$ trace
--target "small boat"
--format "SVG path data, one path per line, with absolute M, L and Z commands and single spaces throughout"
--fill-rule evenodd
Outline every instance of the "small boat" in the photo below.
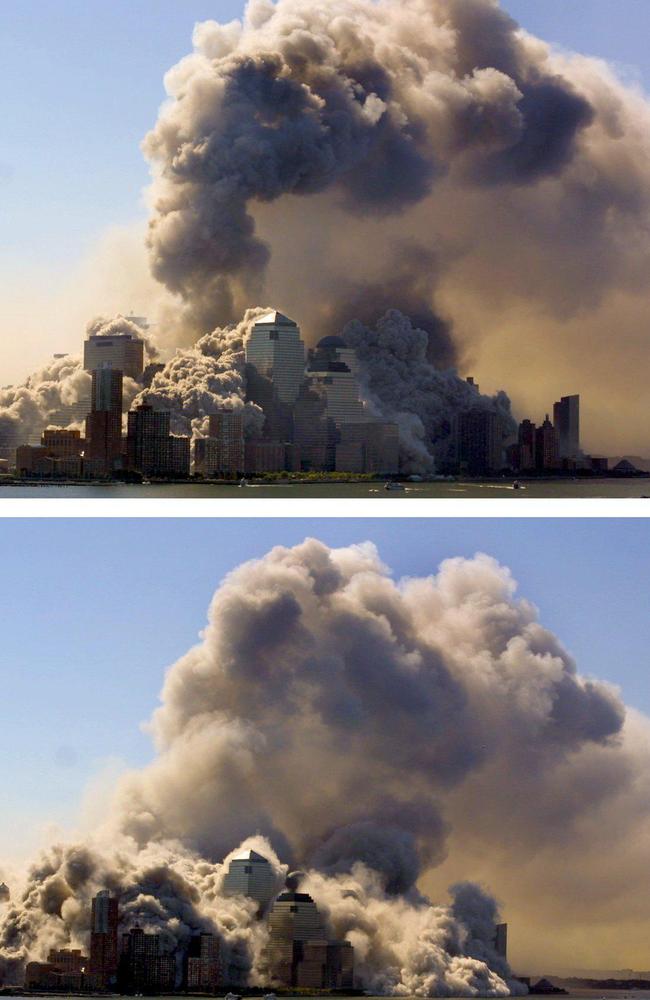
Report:
M 513 487 L 511 487 L 515 490 L 519 490 L 522 489 L 521 483 L 517 480 L 516 479 L 513 483 Z
M 225 996 L 224 1000 L 242 1000 L 241 996 L 230 992 L 225 995 Z
M 403 491 L 406 489 L 402 483 L 389 481 L 385 484 L 384 489 L 386 491 Z
M 244 488 L 248 486 L 248 482 L 246 478 L 242 478 L 238 484 L 239 488 Z
M 264 995 L 263 1000 L 277 1000 L 276 994 L 274 993 L 269 993 Z

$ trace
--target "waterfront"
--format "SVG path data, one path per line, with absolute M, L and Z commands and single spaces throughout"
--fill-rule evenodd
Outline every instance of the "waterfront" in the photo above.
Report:
M 404 484 L 404 490 L 385 490 L 382 482 L 346 483 L 253 483 L 242 489 L 235 484 L 185 483 L 155 483 L 143 485 L 91 483 L 85 484 L 21 484 L 0 486 L 0 498 L 119 499 L 333 499 L 503 499 L 603 499 L 636 498 L 650 495 L 650 480 L 646 478 L 624 479 L 605 478 L 573 480 L 528 480 L 517 490 L 510 481 L 442 481 Z

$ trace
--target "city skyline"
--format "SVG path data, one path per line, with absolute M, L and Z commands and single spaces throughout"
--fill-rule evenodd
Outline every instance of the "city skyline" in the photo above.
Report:
M 221 529 L 212 522 L 175 523 L 171 535 L 164 520 L 153 523 L 70 523 L 53 537 L 46 523 L 13 524 L 17 555 L 8 554 L 13 595 L 6 612 L 13 618 L 16 642 L 5 641 L 4 657 L 13 667 L 3 680 L 15 714 L 2 726 L 3 758 L 11 769 L 5 778 L 9 823 L 0 833 L 4 859 L 11 855 L 18 830 L 24 851 L 35 851 L 34 830 L 48 818 L 59 822 L 63 839 L 91 831 L 101 815 L 102 800 L 123 770 L 152 766 L 147 736 L 137 734 L 138 723 L 150 713 L 165 668 L 194 641 L 215 583 L 247 559 L 263 557 L 271 542 L 294 544 L 307 534 L 303 524 L 277 522 L 275 532 L 246 519 Z M 433 522 L 406 521 L 396 533 L 393 522 L 319 524 L 317 535 L 338 545 L 375 537 L 382 558 L 391 562 L 395 576 L 417 577 L 435 571 L 442 558 L 470 557 L 479 549 L 499 558 L 519 579 L 521 596 L 538 604 L 543 624 L 555 631 L 575 656 L 579 671 L 621 684 L 625 702 L 649 712 L 644 674 L 631 666 L 642 661 L 648 644 L 644 576 L 647 557 L 645 522 L 527 521 L 446 522 L 443 529 Z M 530 965 L 534 956 L 525 927 L 531 917 L 503 876 L 487 875 L 473 855 L 466 877 L 479 876 L 506 906 L 504 917 L 512 924 L 513 961 Z M 46 614 L 53 583 L 46 572 L 39 584 L 18 574 L 21 529 L 40 551 L 43 565 L 60 574 L 63 565 L 80 593 L 76 600 L 73 586 L 65 606 L 50 622 Z M 539 959 L 548 962 L 554 946 L 562 956 L 557 964 L 594 967 L 598 964 L 576 917 L 571 934 L 572 947 L 585 958 L 570 963 L 553 933 Z M 617 937 L 605 951 L 607 966 L 645 967 Z M 425 887 L 436 898 L 441 898 L 447 884 L 462 875 L 452 858 Z M 132 564 L 128 589 L 122 595 L 113 585 L 125 555 L 136 544 L 140 565 Z M 76 714 L 75 736 L 55 746 L 51 740 L 71 710 Z M 102 577 L 93 586 L 78 570 L 90 551 Z M 177 579 L 190 550 L 194 569 L 179 604 Z M 48 653 L 39 671 L 30 649 L 42 649 L 45 627 Z M 30 614 L 30 639 L 20 626 L 19 608 Z M 90 786 L 85 817 L 78 815 L 85 786 Z M 79 682 L 92 663 L 92 685 L 86 690 Z M 0 881 L 10 881 L 11 866 L 0 865 Z M 80 601 L 95 612 L 79 621 Z M 51 841 L 53 831 L 41 828 L 40 843 Z M 43 608 L 43 624 L 33 608 Z M 108 609 L 105 594 L 115 594 Z M 29 587 L 29 604 L 25 604 L 25 587 Z M 423 530 L 431 545 L 423 545 Z M 70 803 L 62 816 L 60 805 Z
M 494 224 L 497 252 L 478 248 L 476 261 L 459 252 L 460 245 L 472 243 L 474 222 L 457 213 L 453 225 L 436 207 L 433 225 L 440 228 L 436 246 L 431 246 L 407 213 L 404 232 L 386 230 L 387 238 L 412 239 L 413 246 L 391 262 L 377 259 L 369 271 L 354 273 L 343 246 L 336 247 L 336 227 L 345 221 L 338 211 L 322 214 L 319 199 L 303 199 L 303 207 L 316 212 L 310 231 L 323 242 L 316 254 L 331 267 L 340 250 L 343 272 L 326 278 L 303 245 L 292 203 L 281 198 L 277 209 L 255 210 L 255 223 L 272 252 L 268 280 L 260 295 L 251 291 L 229 308 L 239 320 L 245 306 L 272 305 L 297 314 L 301 303 L 312 312 L 305 324 L 312 345 L 325 333 L 338 336 L 345 322 L 363 314 L 367 282 L 375 281 L 379 264 L 388 273 L 388 294 L 397 299 L 384 305 L 411 305 L 416 321 L 424 303 L 431 314 L 426 322 L 437 366 L 455 363 L 481 372 L 481 382 L 490 394 L 507 389 L 518 413 L 544 412 L 545 399 L 568 392 L 582 395 L 588 452 L 643 455 L 648 442 L 640 418 L 643 396 L 641 374 L 644 360 L 641 303 L 632 287 L 636 262 L 619 259 L 609 279 L 599 282 L 600 297 L 587 303 L 580 283 L 592 267 L 588 259 L 590 227 L 600 228 L 586 202 L 578 230 L 584 225 L 585 243 L 566 259 L 576 273 L 567 280 L 561 268 L 541 273 L 541 260 L 550 261 L 570 239 L 561 226 L 545 237 L 546 220 L 563 213 L 562 193 L 542 223 L 537 199 L 543 192 L 536 180 L 516 181 L 511 201 L 494 188 L 494 198 L 485 211 L 493 217 L 479 224 L 479 231 Z M 69 239 L 59 241 L 56 266 L 29 284 L 41 291 L 49 306 L 35 326 L 28 316 L 42 296 L 20 293 L 26 263 L 20 252 L 20 241 L 33 223 L 22 186 L 27 175 L 21 161 L 5 165 L 6 185 L 15 193 L 6 244 L 9 248 L 6 328 L 32 328 L 20 337 L 20 371 L 0 357 L 3 382 L 22 380 L 28 357 L 31 370 L 43 364 L 50 353 L 74 350 L 74 340 L 93 316 L 133 310 L 157 314 L 152 333 L 164 349 L 188 345 L 187 318 L 204 310 L 207 299 L 195 298 L 184 318 L 171 317 L 170 301 L 160 299 L 161 288 L 148 277 L 143 251 L 142 204 L 133 210 L 148 175 L 137 144 L 151 125 L 162 94 L 162 72 L 183 54 L 182 25 L 187 17 L 186 48 L 193 21 L 205 21 L 211 12 L 208 4 L 198 2 L 182 13 L 166 9 L 156 22 L 143 71 L 149 84 L 139 89 L 131 124 L 115 114 L 121 87 L 96 99 L 111 106 L 102 119 L 109 133 L 119 125 L 120 155 L 103 164 L 101 174 L 86 171 L 96 196 L 98 184 L 105 198 L 92 197 L 85 182 L 75 181 L 81 212 L 68 217 Z M 637 84 L 647 70 L 636 40 L 645 17 L 642 6 L 629 0 L 629 13 L 612 33 L 605 30 L 605 3 L 591 3 L 589 18 L 552 7 L 543 13 L 527 2 L 502 3 L 526 27 L 560 47 L 551 51 L 556 70 L 588 93 L 593 73 L 626 108 L 625 133 L 631 144 L 645 127 L 646 106 Z M 83 42 L 90 25 L 74 3 L 65 12 L 76 24 L 68 39 L 77 57 L 68 64 L 64 90 L 72 109 L 69 127 L 87 123 L 93 107 L 87 96 L 77 101 L 76 90 L 86 70 Z M 3 11 L 9 31 L 7 44 L 9 61 L 15 60 L 37 13 L 29 4 L 18 13 Z M 506 235 L 513 230 L 510 212 L 530 214 L 527 224 L 518 228 L 533 239 L 521 245 L 522 268 L 536 274 L 534 283 L 508 263 L 514 251 Z M 122 49 L 116 33 L 119 18 L 128 23 L 128 13 L 117 7 L 114 21 L 107 15 L 105 59 Z M 568 50 L 608 59 L 628 88 L 623 91 L 604 64 L 568 60 Z M 230 265 L 216 255 L 210 310 L 219 313 L 218 271 L 227 283 Z M 65 305 L 66 291 L 55 292 L 56 308 L 48 296 L 65 285 L 61 269 L 67 268 L 75 296 L 84 287 L 71 312 Z M 18 131 L 35 116 L 28 101 L 17 104 L 11 126 Z M 374 246 L 372 230 L 358 217 L 353 242 Z M 62 179 L 55 154 L 49 180 L 58 177 L 62 193 L 75 174 L 70 169 Z M 221 4 L 219 18 L 242 16 L 241 3 Z M 244 269 L 262 267 L 260 254 L 251 243 Z M 155 162 L 155 131 L 149 135 L 147 155 Z M 608 332 L 615 316 L 618 328 L 615 352 Z M 205 334 L 214 324 L 214 318 L 204 318 L 196 329 Z M 57 219 L 64 195 L 48 202 Z M 182 290 L 184 282 L 162 276 L 173 291 Z M 41 123 L 37 115 L 29 132 L 34 143 Z M 41 268 L 32 240 L 30 246 L 32 266 Z M 624 190 L 643 186 L 643 177 L 633 178 Z M 420 288 L 424 270 L 430 287 L 423 298 Z M 575 121 L 582 128 L 588 117 L 584 108 Z M 483 297 L 486 286 L 500 291 L 496 297 Z M 80 232 L 72 258 L 66 257 L 65 246 L 75 244 Z M 13 354 L 14 337 L 5 338 L 6 349 Z M 142 0 L 143 16 L 152 17 L 152 9 Z M 625 291 L 620 287 L 618 273 L 626 271 Z M 621 208 L 621 225 L 629 225 L 625 208 Z M 619 239 L 629 243 L 635 234 L 624 232 Z M 602 263 L 610 248 L 604 245 L 598 258 Z M 502 182 L 508 186 L 508 168 L 504 163 Z M 124 216 L 120 206 L 128 201 L 132 207 Z M 47 22 L 49 11 L 41 7 L 38 14 Z M 161 112 L 161 122 L 169 113 L 169 101 Z M 222 30 L 206 22 L 205 32 Z M 460 282 L 465 289 L 462 299 L 457 298 Z M 495 13 L 494 5 L 484 0 L 485 8 Z M 162 241 L 163 254 L 174 251 Z M 595 168 L 609 170 L 604 159 Z M 62 316 L 66 326 L 54 331 Z M 567 178 L 569 192 L 577 179 Z M 146 100 L 150 109 L 148 118 L 142 103 Z M 154 164 L 154 173 L 160 184 L 160 171 Z M 608 176 L 607 182 L 616 185 L 619 179 Z M 346 273 L 352 287 L 344 289 Z M 615 155 L 618 146 L 602 156 Z M 374 222 L 383 225 L 379 211 Z M 57 24 L 57 36 L 66 27 Z

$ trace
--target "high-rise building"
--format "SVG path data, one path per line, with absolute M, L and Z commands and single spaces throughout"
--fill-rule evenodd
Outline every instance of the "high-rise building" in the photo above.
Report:
M 368 419 L 368 414 L 360 397 L 360 389 L 357 375 L 359 367 L 356 352 L 348 346 L 342 338 L 335 336 L 328 336 L 321 339 L 315 348 L 309 352 L 307 379 L 310 385 L 321 387 L 327 403 L 327 412 L 337 426 L 346 423 L 362 422 Z
M 92 901 L 89 970 L 90 981 L 93 988 L 99 990 L 111 989 L 115 986 L 118 969 L 118 925 L 119 919 L 117 898 L 111 897 L 109 890 L 101 890 Z
M 99 335 L 90 335 L 84 344 L 84 369 L 90 372 L 99 368 L 102 363 L 109 361 L 116 370 L 122 371 L 124 375 L 137 380 L 142 374 L 144 369 L 144 341 L 128 332 L 109 336 Z
M 86 457 L 96 465 L 96 471 L 102 475 L 109 474 L 120 462 L 123 448 L 122 435 L 122 413 L 123 373 L 112 366 L 111 362 L 104 362 L 92 372 L 91 411 L 86 419 Z
M 517 467 L 522 470 L 531 470 L 535 468 L 536 462 L 535 439 L 536 425 L 527 419 L 524 419 L 520 424 L 518 430 L 518 458 Z
M 297 400 L 294 406 L 294 442 L 300 448 L 301 466 L 305 471 L 320 470 L 331 471 L 335 469 L 336 425 L 327 412 L 327 400 L 320 386 L 313 387 L 306 382 L 302 386 Z
M 300 335 L 300 329 L 296 323 L 278 311 L 273 311 L 257 319 L 245 347 L 246 363 L 254 366 L 258 373 L 270 379 L 279 398 L 283 403 L 293 404 L 298 396 L 305 372 L 305 347 Z
M 185 984 L 188 991 L 212 993 L 216 991 L 220 981 L 219 943 L 212 933 L 202 933 L 191 937 L 185 962 Z
M 456 449 L 456 463 L 460 469 L 470 475 L 483 475 L 499 471 L 503 466 L 503 426 L 499 415 L 493 411 L 476 408 L 456 416 L 453 425 L 453 432 Z
M 242 409 L 236 410 L 224 408 L 214 414 L 210 415 L 208 423 L 210 437 L 218 443 L 216 470 L 212 472 L 222 476 L 235 476 L 244 470 L 244 423 Z
M 547 413 L 542 425 L 535 430 L 535 450 L 536 468 L 541 471 L 557 469 L 559 464 L 559 450 L 558 435 L 557 431 L 551 422 Z
M 169 454 L 170 412 L 155 411 L 149 404 L 142 404 L 128 414 L 127 451 L 127 462 L 129 468 L 146 476 L 159 473 L 166 474 Z
M 127 464 L 129 469 L 145 476 L 155 475 L 183 478 L 189 475 L 190 465 L 190 438 L 170 436 L 170 412 L 156 411 L 148 404 L 142 404 L 128 414 L 127 451 Z
M 161 951 L 159 934 L 145 933 L 143 929 L 137 926 L 130 931 L 122 935 L 122 945 L 118 970 L 118 984 L 121 992 L 135 994 L 165 993 L 174 989 L 176 977 L 176 964 L 174 956 Z
M 282 442 L 262 440 L 247 441 L 245 447 L 245 455 L 244 470 L 246 475 L 258 473 L 271 473 L 282 471 L 286 468 L 286 446 Z
M 268 968 L 271 980 L 286 988 L 321 989 L 325 988 L 338 989 L 353 987 L 353 949 L 348 941 L 328 941 L 323 920 L 313 900 L 308 894 L 298 892 L 291 888 L 279 896 L 273 905 L 269 917 L 269 935 L 267 953 Z
M 339 428 L 339 438 L 336 448 L 336 471 L 396 475 L 399 468 L 399 434 L 398 425 L 380 421 L 368 421 L 357 423 L 342 423 Z
M 269 903 L 275 894 L 276 888 L 276 878 L 272 867 L 267 859 L 252 849 L 246 849 L 230 860 L 228 871 L 224 877 L 223 892 L 226 896 L 242 895 L 257 901 L 261 910 Z
M 580 399 L 579 395 L 563 396 L 559 401 L 554 403 L 553 422 L 558 434 L 558 453 L 560 458 L 576 458 L 580 453 L 580 446 L 579 407 Z
M 495 950 L 502 958 L 507 959 L 507 935 L 508 927 L 507 923 L 500 923 L 495 927 L 494 948 Z

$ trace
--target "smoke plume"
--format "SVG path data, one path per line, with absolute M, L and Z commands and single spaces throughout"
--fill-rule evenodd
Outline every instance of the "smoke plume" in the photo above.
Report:
M 534 407 L 532 417 L 562 391 L 581 391 L 592 399 L 589 418 L 609 447 L 615 447 L 611 418 L 598 416 L 604 398 L 634 436 L 648 377 L 647 343 L 641 318 L 647 309 L 650 114 L 644 97 L 625 87 L 597 60 L 558 53 L 521 29 L 493 0 L 334 0 L 325 6 L 312 0 L 250 0 L 243 21 L 199 23 L 194 31 L 194 51 L 166 74 L 169 99 L 143 145 L 153 172 L 148 243 L 153 273 L 184 306 L 178 335 L 193 340 L 215 326 L 236 322 L 252 302 L 271 301 L 300 320 L 311 340 L 355 318 L 372 328 L 387 309 L 398 308 L 428 333 L 427 359 L 443 369 L 460 361 L 478 368 L 483 381 L 514 386 L 517 403 Z
M 373 991 L 410 995 L 501 995 L 517 988 L 505 963 L 493 951 L 496 902 L 468 879 L 490 885 L 510 907 L 563 933 L 563 919 L 598 939 L 599 910 L 643 924 L 638 874 L 647 863 L 649 730 L 608 685 L 581 675 L 557 639 L 538 622 L 535 608 L 519 597 L 509 572 L 487 556 L 449 559 L 430 577 L 394 581 L 371 544 L 333 550 L 310 539 L 292 549 L 278 548 L 230 573 L 216 591 L 200 641 L 169 670 L 150 728 L 158 753 L 151 765 L 120 778 L 102 826 L 81 844 L 55 846 L 33 865 L 21 893 L 13 891 L 0 916 L 0 956 L 5 979 L 18 978 L 26 957 L 43 957 L 51 945 L 85 944 L 90 896 L 105 885 L 120 895 L 126 920 L 161 929 L 170 948 L 182 947 L 192 930 L 211 928 L 222 942 L 229 966 L 263 983 L 265 927 L 255 920 L 255 905 L 220 894 L 225 860 L 239 844 L 253 846 L 272 861 L 280 885 L 288 866 L 303 868 L 303 883 L 326 915 L 330 931 L 354 943 L 360 985 Z M 453 882 L 451 904 L 445 904 L 446 886 Z

